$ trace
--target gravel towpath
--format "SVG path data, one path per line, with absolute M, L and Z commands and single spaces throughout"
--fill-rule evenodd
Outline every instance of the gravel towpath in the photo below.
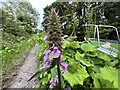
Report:
M 36 57 L 37 52 L 39 49 L 39 45 L 36 44 L 35 46 L 27 56 L 25 59 L 25 61 L 23 65 L 22 65 L 18 71 L 17 76 L 15 77 L 11 83 L 10 87 L 8 88 L 34 88 L 37 81 L 34 79 L 32 79 L 32 80 L 28 82 L 28 80 L 37 70 L 38 65 Z

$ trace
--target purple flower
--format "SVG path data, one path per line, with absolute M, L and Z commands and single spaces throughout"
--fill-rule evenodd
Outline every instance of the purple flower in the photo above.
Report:
M 47 62 L 49 58 L 50 57 L 45 55 L 44 58 L 44 62 Z
M 67 70 L 68 64 L 63 61 L 62 60 L 60 68 L 64 73 L 69 72 Z
M 64 90 L 71 90 L 71 88 L 64 88 Z
M 44 36 L 44 40 L 48 40 L 49 38 L 49 36 Z
M 53 42 L 51 41 L 50 40 L 49 45 L 53 45 Z
M 51 61 L 46 62 L 43 66 L 43 68 L 47 68 L 50 67 L 51 63 Z
M 53 35 L 56 35 L 58 33 L 54 32 L 53 31 Z
M 46 55 L 50 55 L 51 50 L 48 50 L 44 51 L 44 54 Z
M 54 80 L 54 82 L 57 82 L 58 84 L 58 76 L 57 74 Z
M 43 68 L 47 68 L 50 67 L 51 64 L 53 59 L 48 60 L 44 61 L 46 62 L 43 66 Z
M 44 62 L 47 62 L 49 58 L 50 54 L 51 51 L 49 50 L 45 50 L 47 51 L 44 51 L 45 56 L 44 57 Z
M 54 88 L 52 87 L 56 86 L 56 83 L 51 80 L 50 79 L 50 84 L 49 88 Z
M 56 45 L 53 49 L 52 56 L 53 54 L 53 58 L 58 58 L 59 57 L 61 52 L 60 51 Z

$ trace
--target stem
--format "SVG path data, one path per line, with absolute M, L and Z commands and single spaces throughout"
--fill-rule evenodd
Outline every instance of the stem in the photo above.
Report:
M 58 76 L 58 90 L 61 90 L 61 75 L 59 61 L 60 63 L 60 57 L 59 60 L 57 64 L 57 68 Z

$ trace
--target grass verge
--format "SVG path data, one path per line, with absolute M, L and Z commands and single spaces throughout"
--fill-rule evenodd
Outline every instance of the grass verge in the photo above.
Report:
M 31 41 L 32 42 L 29 42 L 25 40 L 24 40 L 19 43 L 14 43 L 12 47 L 7 47 L 3 50 L 2 51 L 2 61 L 3 63 L 2 67 L 2 71 L 3 83 L 9 79 L 11 74 L 11 72 L 13 72 L 17 67 L 17 66 L 22 64 L 23 61 L 24 63 L 25 57 L 27 54 L 35 44 L 35 43 Z

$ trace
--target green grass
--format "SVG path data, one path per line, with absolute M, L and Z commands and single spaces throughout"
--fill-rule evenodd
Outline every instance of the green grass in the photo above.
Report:
M 25 40 L 24 40 L 19 43 L 13 43 L 11 47 L 7 47 L 2 50 L 2 54 L 3 68 L 2 66 L 3 70 L 3 80 L 8 76 L 15 67 L 15 65 L 20 63 L 24 61 L 24 58 L 25 54 L 29 52 L 34 45 L 34 42 L 29 42 Z
M 113 43 L 109 42 L 111 46 L 112 48 L 113 49 L 107 48 L 106 49 L 116 53 L 120 53 L 120 43 Z M 92 44 L 96 46 L 98 46 L 98 41 L 96 40 L 91 40 Z M 106 42 L 100 41 L 100 45 L 104 45 L 108 43 L 108 42 Z
M 110 41 L 110 44 L 113 48 L 120 49 L 120 43 L 111 43 Z M 92 43 L 96 46 L 98 46 L 98 41 L 94 40 L 91 40 Z M 100 41 L 100 45 L 103 45 L 107 43 L 107 42 Z

